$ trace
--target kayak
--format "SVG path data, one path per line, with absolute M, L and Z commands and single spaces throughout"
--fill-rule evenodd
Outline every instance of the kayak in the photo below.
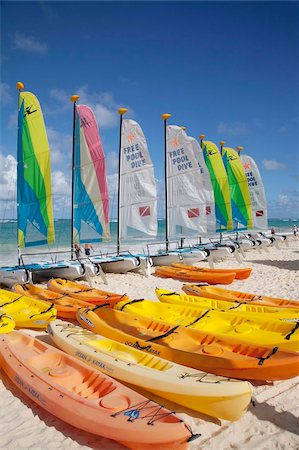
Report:
M 31 337 L 19 331 L 13 331 L 0 339 L 0 356 L 1 366 L 13 383 L 26 395 L 44 409 L 60 419 L 80 429 L 111 439 L 116 439 L 121 443 L 132 449 L 150 449 L 165 448 L 170 448 L 183 450 L 189 448 L 187 443 L 193 436 L 189 427 L 172 412 L 120 383 L 46 343 Z
M 292 352 L 285 352 L 276 347 L 270 348 L 259 344 L 253 345 L 225 336 L 221 338 L 214 334 L 204 332 L 191 328 L 176 326 L 157 320 L 150 319 L 107 308 L 102 308 L 95 311 L 89 310 L 82 310 L 77 313 L 77 319 L 81 326 L 95 333 L 100 333 L 104 336 L 124 344 L 129 347 L 141 350 L 151 356 L 157 356 L 196 369 L 228 377 L 255 380 L 267 380 L 271 381 L 291 378 L 299 375 L 299 354 Z
M 1 313 L 1 308 L 0 311 L 0 334 L 4 333 L 8 333 L 14 329 L 15 327 L 15 322 L 12 317 L 2 312 Z
M 58 278 L 56 278 L 48 281 L 47 285 L 50 290 L 62 294 L 70 295 L 74 298 L 91 303 L 98 304 L 99 301 L 108 302 L 112 305 L 116 302 L 127 299 L 129 297 L 125 294 L 117 294 L 100 290 L 99 289 L 91 288 L 81 283 L 76 282 Z
M 255 314 L 272 319 L 286 319 L 284 318 L 292 319 L 297 318 L 299 321 L 299 310 L 293 309 L 276 308 L 268 306 L 247 304 L 227 301 L 217 300 L 211 298 L 207 298 L 179 293 L 163 289 L 156 288 L 155 292 L 159 300 L 164 303 L 177 304 L 203 309 L 211 308 L 209 309 L 219 310 L 223 312 L 230 311 L 237 313 L 245 314 L 248 318 Z
M 219 274 L 235 273 L 235 279 L 241 280 L 246 279 L 249 277 L 252 271 L 252 268 L 236 268 L 232 269 L 220 268 L 210 269 L 212 268 L 206 268 L 189 265 L 188 265 L 181 263 L 173 263 L 172 266 L 173 267 L 180 269 L 186 270 L 190 270 L 196 272 L 204 273 Z
M 248 303 L 252 304 L 269 306 L 273 306 L 281 308 L 292 308 L 294 309 L 299 308 L 299 301 L 293 300 L 270 297 L 257 294 L 253 294 L 214 287 L 207 286 L 187 285 L 183 285 L 182 290 L 187 294 L 202 296 L 206 298 L 210 298 L 227 301 L 234 301 L 242 303 Z
M 60 294 L 51 290 L 28 284 L 18 284 L 13 286 L 15 292 L 37 299 L 43 300 L 52 303 L 54 303 L 57 310 L 57 316 L 62 318 L 71 319 L 76 319 L 76 313 L 80 308 L 84 308 L 93 307 L 95 303 L 92 303 L 81 300 L 79 300 L 64 294 Z M 109 301 L 98 300 L 97 304 L 102 304 L 104 303 L 109 305 Z
M 201 282 L 205 282 L 211 284 L 231 284 L 235 278 L 235 272 L 225 273 L 211 273 L 201 272 L 190 270 L 185 269 L 185 270 L 174 267 L 166 266 L 160 266 L 155 269 L 155 274 L 161 277 L 173 278 L 182 280 L 187 281 Z
M 157 356 L 147 354 L 140 350 L 125 345 L 86 330 L 67 322 L 56 320 L 48 325 L 48 332 L 55 344 L 62 350 L 110 376 L 126 383 L 140 387 L 162 397 L 192 409 L 213 417 L 234 421 L 239 419 L 248 408 L 253 390 L 249 382 L 239 381 L 194 370 L 178 364 L 170 362 Z
M 0 289 L 0 315 L 4 313 L 13 319 L 16 327 L 33 328 L 41 329 L 46 327 L 49 321 L 56 319 L 57 312 L 53 305 L 46 302 L 34 299 L 12 292 L 6 290 Z
M 261 342 L 264 345 L 273 347 L 277 346 L 282 349 L 293 351 L 299 350 L 299 323 L 296 318 L 285 318 L 277 320 L 267 317 L 255 315 L 251 318 L 247 318 L 247 314 L 238 313 L 234 311 L 218 311 L 211 309 L 195 307 L 173 304 L 169 305 L 165 303 L 155 302 L 141 299 L 136 300 L 120 302 L 115 305 L 116 309 L 125 311 L 133 314 L 160 320 L 176 325 L 180 325 L 195 328 L 206 332 L 207 334 L 212 333 L 222 338 L 226 336 L 237 338 L 249 344 L 259 345 Z

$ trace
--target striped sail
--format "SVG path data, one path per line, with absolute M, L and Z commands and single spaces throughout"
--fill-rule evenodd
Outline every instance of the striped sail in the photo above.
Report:
M 205 197 L 205 213 L 207 224 L 207 233 L 211 234 L 215 233 L 216 229 L 216 222 L 215 207 L 214 194 L 212 185 L 209 173 L 204 159 L 203 152 L 198 141 L 195 139 L 189 136 L 190 141 L 191 140 L 194 153 L 195 157 L 197 160 L 198 164 L 203 185 L 203 189 Z
M 240 159 L 241 159 L 247 180 L 251 201 L 252 208 L 253 222 L 254 228 L 268 230 L 267 205 L 266 198 L 263 184 L 261 176 L 257 166 L 254 160 L 250 156 L 246 155 L 241 155 Z
M 232 215 L 234 223 L 234 229 L 241 229 L 239 228 L 249 229 L 253 228 L 251 203 L 247 180 L 241 160 L 237 152 L 231 148 L 223 147 L 223 161 L 227 172 L 230 191 L 232 208 Z
M 140 125 L 135 121 L 130 119 L 126 119 L 122 121 L 121 139 L 122 145 L 121 150 L 120 173 L 119 187 L 120 191 L 119 219 L 120 223 L 120 238 L 123 239 L 142 233 L 142 235 L 153 237 L 157 236 L 157 194 L 153 166 L 148 150 L 146 140 Z
M 106 173 L 105 159 L 96 119 L 92 110 L 88 106 L 82 105 L 76 106 L 75 126 L 74 167 L 74 191 L 73 206 L 74 228 L 73 238 L 74 243 L 85 242 L 98 242 L 110 239 L 109 215 L 109 200 Z
M 230 193 L 227 174 L 218 148 L 213 142 L 203 140 L 202 147 L 205 162 L 209 172 L 214 194 L 217 231 L 232 230 L 233 226 L 232 219 L 232 213 L 230 197 Z
M 35 96 L 29 92 L 20 92 L 19 97 L 18 125 L 17 176 L 17 196 L 18 218 L 18 244 L 19 248 L 45 244 L 50 244 L 54 242 L 54 228 L 52 204 L 51 171 L 50 173 L 50 151 L 43 116 L 39 102 Z
M 167 126 L 167 181 L 168 203 L 168 233 L 169 237 L 175 237 L 179 235 L 184 235 L 193 234 L 202 235 L 207 233 L 206 201 L 202 176 L 194 150 L 194 139 L 189 137 L 181 127 L 172 125 Z

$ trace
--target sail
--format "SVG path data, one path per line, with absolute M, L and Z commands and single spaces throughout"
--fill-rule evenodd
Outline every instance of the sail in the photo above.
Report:
M 214 194 L 209 172 L 206 165 L 201 147 L 196 139 L 189 137 L 192 142 L 193 151 L 198 164 L 201 176 L 205 198 L 205 212 L 207 224 L 207 233 L 211 234 L 215 233 L 216 229 L 216 222 L 215 207 Z
M 235 229 L 240 229 L 239 223 L 246 229 L 250 229 L 253 228 L 251 203 L 247 180 L 240 158 L 237 152 L 231 148 L 225 147 L 223 149 L 223 161 L 227 172 L 231 198 L 233 220 L 235 223 Z
M 85 242 L 98 242 L 110 239 L 109 217 L 109 200 L 106 173 L 105 159 L 96 119 L 92 110 L 88 106 L 82 105 L 76 106 L 75 127 L 74 166 L 74 191 L 73 206 L 74 228 L 73 238 L 74 243 Z
M 216 219 L 217 231 L 232 230 L 233 226 L 232 221 L 232 213 L 230 197 L 230 193 L 227 174 L 218 148 L 213 142 L 207 141 L 203 141 L 202 146 L 203 153 L 206 165 L 208 169 L 214 193 Z
M 254 160 L 250 156 L 246 155 L 241 155 L 240 159 L 241 159 L 247 180 L 251 201 L 252 208 L 253 224 L 254 228 L 268 230 L 267 205 L 264 188 L 261 176 L 257 166 Z
M 207 234 L 206 203 L 202 178 L 198 163 L 194 153 L 193 144 L 193 138 L 188 137 L 184 130 L 180 127 L 171 125 L 167 127 L 167 181 L 168 203 L 168 233 L 169 237 L 173 237 L 190 233 L 200 235 Z
M 140 125 L 135 121 L 130 119 L 126 119 L 122 121 L 121 139 L 122 145 L 121 149 L 120 176 L 119 184 L 120 192 L 119 218 L 120 224 L 120 238 L 124 239 L 129 236 L 133 236 L 136 231 L 142 233 L 147 236 L 154 237 L 157 235 L 157 194 L 153 166 L 148 150 L 146 140 Z
M 19 97 L 18 125 L 17 176 L 18 232 L 18 244 L 19 248 L 45 244 L 50 244 L 54 242 L 54 228 L 52 204 L 51 171 L 50 173 L 50 151 L 43 116 L 39 102 L 35 96 L 29 92 L 20 92 Z

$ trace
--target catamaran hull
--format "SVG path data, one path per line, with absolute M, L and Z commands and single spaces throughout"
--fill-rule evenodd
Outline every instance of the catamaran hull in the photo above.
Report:
M 48 280 L 51 278 L 64 278 L 70 280 L 74 280 L 82 277 L 86 274 L 84 268 L 79 265 L 77 266 L 61 267 L 37 270 L 32 272 L 32 278 L 33 282 L 44 280 Z
M 153 266 L 167 266 L 172 264 L 178 262 L 182 261 L 182 257 L 177 253 L 172 253 L 174 254 L 168 253 L 166 254 L 156 255 L 152 255 L 150 256 L 152 260 L 153 264 Z
M 111 273 L 126 273 L 133 270 L 139 269 L 140 263 L 138 259 L 136 258 L 126 258 L 122 259 L 113 261 L 102 262 L 96 263 L 99 264 L 104 272 Z
M 15 270 L 0 270 L 0 284 L 5 286 L 10 287 L 16 283 L 22 283 L 20 284 L 26 283 L 30 281 L 30 273 L 27 271 L 23 269 Z
M 191 264 L 191 265 L 197 262 L 203 261 L 203 260 L 207 259 L 208 253 L 208 252 L 198 250 L 200 251 L 191 251 L 189 252 L 185 251 L 181 253 L 181 255 L 183 259 L 186 264 Z

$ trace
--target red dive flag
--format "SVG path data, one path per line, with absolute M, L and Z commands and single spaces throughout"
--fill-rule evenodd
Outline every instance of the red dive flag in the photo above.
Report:
M 187 213 L 188 213 L 188 217 L 190 218 L 194 218 L 199 217 L 200 213 L 200 212 L 199 208 L 191 208 L 193 209 L 189 209 Z
M 141 206 L 143 207 L 139 207 L 139 212 L 140 216 L 144 217 L 145 216 L 150 216 L 151 212 L 150 211 L 150 206 Z
M 256 217 L 262 217 L 264 215 L 264 211 L 263 210 L 259 210 L 257 211 L 256 212 Z
M 211 207 L 210 206 L 206 206 L 206 213 L 205 211 L 206 215 L 210 215 L 211 213 Z

